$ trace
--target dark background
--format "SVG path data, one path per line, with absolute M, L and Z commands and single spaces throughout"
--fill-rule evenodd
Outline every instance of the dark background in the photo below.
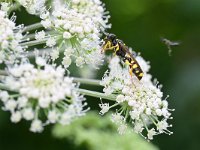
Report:
M 150 73 L 163 84 L 163 91 L 166 95 L 170 94 L 169 103 L 169 107 L 177 109 L 173 114 L 174 119 L 170 122 L 174 125 L 171 129 L 174 133 L 172 136 L 164 135 L 156 136 L 152 142 L 162 150 L 175 150 L 179 149 L 184 150 L 196 150 L 200 149 L 200 0 L 104 0 L 106 5 L 107 10 L 109 10 L 111 17 L 112 29 L 108 31 L 114 33 L 128 45 L 133 48 L 136 52 L 141 52 L 142 56 L 151 63 L 151 69 Z M 66 147 L 66 141 L 56 139 L 51 136 L 51 127 L 49 127 L 41 134 L 33 134 L 28 131 L 29 123 L 23 122 L 16 124 L 11 123 L 7 112 L 0 111 L 0 149 L 5 150 L 9 150 L 14 149 L 18 150 L 33 149 L 41 150 L 46 149 L 52 150 L 59 149 L 70 149 Z M 162 36 L 173 41 L 180 41 L 180 45 L 176 47 L 172 47 L 172 56 L 168 56 L 168 49 L 166 45 L 160 41 Z M 35 17 L 30 17 L 23 13 L 17 12 L 18 22 L 26 24 L 30 24 L 39 20 Z

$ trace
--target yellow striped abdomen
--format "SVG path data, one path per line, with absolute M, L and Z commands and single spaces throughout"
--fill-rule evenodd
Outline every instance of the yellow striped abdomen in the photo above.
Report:
M 134 73 L 139 80 L 141 80 L 144 74 L 141 68 L 137 62 L 136 61 L 132 61 L 134 62 L 129 65 L 130 69 L 132 72 L 133 73 Z

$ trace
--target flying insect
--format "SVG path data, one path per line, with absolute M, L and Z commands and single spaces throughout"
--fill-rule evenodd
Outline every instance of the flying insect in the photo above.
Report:
M 129 49 L 122 40 L 116 38 L 118 37 L 114 34 L 110 33 L 111 34 L 106 34 L 108 35 L 104 38 L 104 42 L 102 46 L 102 52 L 105 52 L 107 50 L 114 50 L 114 53 L 121 58 L 122 58 L 123 62 L 124 62 L 129 65 L 129 72 L 132 77 L 133 73 L 139 79 L 137 80 L 141 80 L 144 74 L 139 64 L 136 60 L 133 55 L 129 50 Z

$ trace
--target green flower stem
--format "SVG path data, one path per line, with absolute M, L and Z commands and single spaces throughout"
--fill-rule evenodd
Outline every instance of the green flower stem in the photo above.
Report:
M 16 10 L 20 8 L 21 5 L 18 3 L 14 3 L 8 11 L 8 14 L 12 13 L 11 12 Z
M 58 32 L 54 31 L 45 31 L 45 35 L 52 36 L 59 35 Z M 27 39 L 31 40 L 35 39 L 35 33 L 30 34 L 26 35 L 23 39 Z
M 76 82 L 78 82 L 84 84 L 92 85 L 101 86 L 100 84 L 100 80 L 91 79 L 79 78 L 73 77 L 73 81 Z
M 84 95 L 90 96 L 93 97 L 105 99 L 113 101 L 116 101 L 116 96 L 111 94 L 109 95 L 107 95 L 104 93 L 93 91 L 88 90 L 84 89 L 77 89 L 78 92 Z
M 40 56 L 44 54 L 47 54 L 51 52 L 52 50 L 52 48 L 46 48 L 42 49 L 36 49 L 38 50 L 37 54 Z M 25 53 L 26 56 L 30 58 L 33 57 L 37 56 L 36 55 L 35 51 L 34 50 L 32 51 L 27 52 L 29 53 Z
M 8 87 L 5 85 L 1 83 L 0 84 L 0 89 L 5 90 L 12 91 L 14 90 L 12 90 Z
M 5 76 L 9 75 L 8 74 L 6 71 L 2 70 L 0 70 L 0 75 Z
M 26 35 L 23 39 L 24 40 L 28 39 L 31 40 L 35 39 L 35 33 L 30 34 Z
M 38 23 L 32 24 L 25 27 L 22 32 L 25 32 L 33 30 L 40 28 L 42 28 L 43 27 L 41 23 L 40 22 Z
M 47 39 L 43 39 L 41 40 L 37 40 L 26 42 L 19 44 L 22 46 L 29 46 L 27 47 L 31 46 L 38 45 L 46 43 Z

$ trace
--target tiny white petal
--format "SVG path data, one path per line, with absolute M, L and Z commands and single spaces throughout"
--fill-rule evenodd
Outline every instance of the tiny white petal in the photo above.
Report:
M 39 120 L 33 120 L 33 122 L 31 124 L 30 131 L 35 132 L 39 132 L 39 133 L 43 131 L 43 126 L 41 121 Z
M 19 122 L 20 121 L 22 117 L 21 112 L 17 111 L 17 112 L 12 113 L 11 117 L 11 121 L 15 123 Z
M 46 60 L 44 58 L 40 57 L 36 57 L 36 64 L 40 66 L 44 66 L 46 64 Z

